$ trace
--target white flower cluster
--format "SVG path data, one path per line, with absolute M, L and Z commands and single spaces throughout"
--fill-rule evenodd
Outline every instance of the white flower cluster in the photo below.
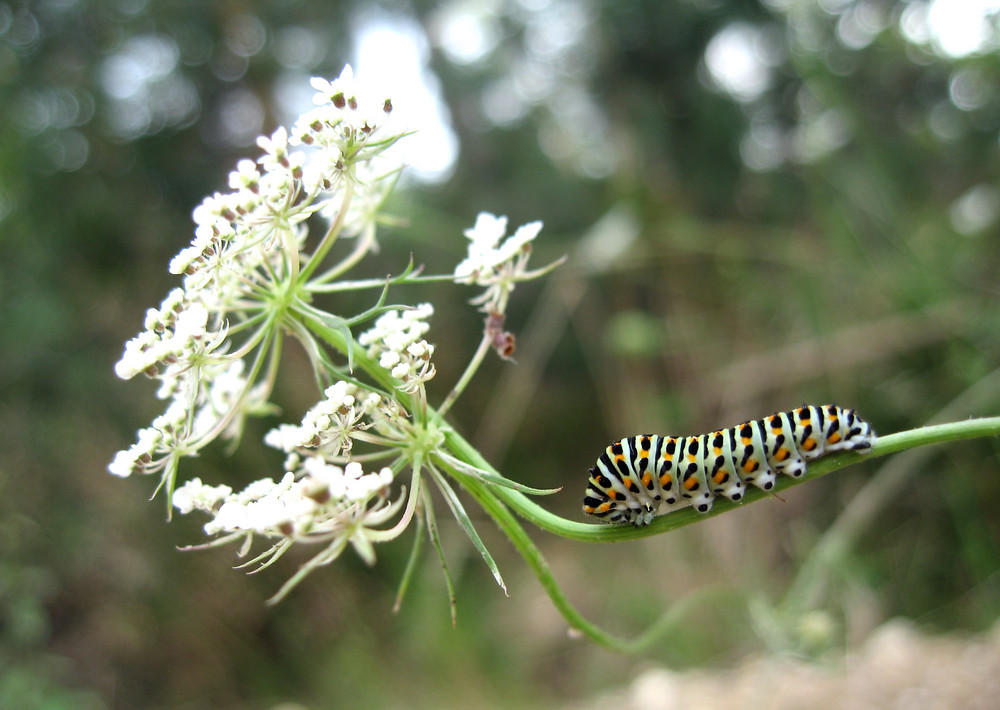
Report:
M 148 309 L 145 323 L 146 330 L 126 343 L 125 352 L 115 367 L 116 374 L 123 379 L 129 379 L 140 373 L 155 375 L 161 374 L 159 368 L 171 363 L 189 360 L 192 355 L 205 353 L 213 345 L 218 345 L 214 337 L 207 338 L 209 311 L 202 303 L 190 303 L 183 289 L 178 288 L 171 291 L 158 309 Z
M 229 177 L 230 192 L 210 195 L 194 210 L 195 232 L 193 240 L 170 263 L 171 272 L 184 276 L 183 286 L 172 291 L 158 309 L 148 310 L 144 330 L 128 342 L 115 370 L 125 380 L 142 373 L 161 381 L 158 397 L 169 401 L 166 414 L 140 433 L 136 444 L 118 454 L 109 468 L 113 474 L 162 471 L 172 474 L 176 467 L 156 457 L 192 455 L 216 436 L 237 434 L 246 414 L 266 401 L 270 391 L 270 379 L 257 386 L 244 375 L 244 360 L 281 325 L 281 313 L 261 318 L 288 306 L 289 281 L 299 272 L 300 254 L 307 236 L 306 218 L 331 204 L 350 212 L 352 201 L 370 212 L 388 185 L 388 181 L 357 184 L 357 175 L 399 137 L 375 138 L 392 107 L 388 100 L 361 97 L 349 65 L 335 82 L 314 78 L 316 108 L 300 118 L 291 136 L 285 127 L 257 140 L 263 154 L 255 161 L 242 159 Z M 356 184 L 351 191 L 342 189 L 345 176 Z M 309 146 L 307 150 L 291 150 L 296 145 Z
M 175 377 L 164 379 L 159 393 L 162 398 L 171 398 L 166 411 L 154 419 L 149 427 L 139 430 L 136 443 L 117 454 L 108 468 L 112 474 L 123 477 L 136 473 L 160 473 L 168 464 L 170 454 L 182 455 L 197 448 L 217 435 L 233 438 L 239 433 L 242 419 L 230 416 L 240 401 L 244 412 L 264 403 L 265 395 L 262 385 L 248 390 L 247 381 L 243 373 L 243 360 L 207 364 L 200 368 L 200 376 L 193 367 Z M 165 392 L 168 385 L 178 386 L 177 391 Z M 196 381 L 200 377 L 204 386 L 198 387 Z
M 371 424 L 363 420 L 383 403 L 380 394 L 359 389 L 356 385 L 339 380 L 324 391 L 324 398 L 305 414 L 300 425 L 282 424 L 266 433 L 264 441 L 268 445 L 289 453 L 305 448 L 321 451 L 328 457 L 336 457 L 348 453 L 352 447 L 351 437 L 357 432 L 368 428 Z
M 110 473 L 123 478 L 135 473 L 145 472 L 154 459 L 155 455 L 160 452 L 160 447 L 165 435 L 162 428 L 170 412 L 168 408 L 168 412 L 156 418 L 152 426 L 139 430 L 136 444 L 132 444 L 129 448 L 118 452 L 108 467 Z
M 209 195 L 192 211 L 196 226 L 194 240 L 171 261 L 170 273 L 185 274 L 185 289 L 203 293 L 214 304 L 225 307 L 237 302 L 248 293 L 253 285 L 264 282 L 270 269 L 276 268 L 279 275 L 286 272 L 285 262 L 291 252 L 301 249 L 307 233 L 305 228 L 294 228 L 337 196 L 304 186 L 306 153 L 290 152 L 288 131 L 280 126 L 271 136 L 258 138 L 257 144 L 264 152 L 256 162 L 246 159 L 240 160 L 227 179 L 232 192 Z
M 324 539 L 342 532 L 353 534 L 358 525 L 370 526 L 384 523 L 391 515 L 391 506 L 384 504 L 394 476 L 390 468 L 365 474 L 360 463 L 352 462 L 343 467 L 327 464 L 316 458 L 305 460 L 299 476 L 289 471 L 279 482 L 269 478 L 253 482 L 236 494 L 227 486 L 207 486 L 196 477 L 174 490 L 172 504 L 183 514 L 198 510 L 211 514 L 214 518 L 204 525 L 207 535 L 252 533 L 280 538 Z M 373 508 L 368 506 L 375 498 L 380 500 Z
M 232 488 L 225 485 L 213 486 L 204 484 L 201 479 L 196 477 L 175 490 L 171 503 L 183 514 L 187 514 L 196 509 L 213 513 L 232 492 Z
M 246 563 L 265 568 L 296 542 L 319 543 L 322 548 L 287 581 L 275 598 L 283 597 L 308 572 L 337 558 L 350 545 L 365 562 L 374 562 L 374 544 L 394 539 L 423 514 L 433 523 L 422 479 L 435 481 L 479 549 L 483 547 L 445 476 L 465 469 L 490 481 L 502 479 L 449 456 L 443 418 L 492 347 L 505 358 L 514 352 L 514 336 L 504 330 L 506 301 L 516 282 L 544 274 L 527 270 L 528 257 L 542 223 L 533 221 L 506 237 L 507 219 L 483 213 L 465 234 L 470 241 L 468 256 L 455 269 L 453 280 L 487 289 L 476 301 L 487 314 L 483 341 L 450 394 L 435 412 L 430 408 L 423 385 L 435 376 L 434 346 L 425 339 L 434 310 L 430 303 L 388 308 L 356 341 L 368 354 L 362 359 L 342 330 L 372 314 L 353 319 L 322 311 L 313 301 L 316 294 L 384 285 L 376 279 L 345 280 L 341 277 L 377 247 L 375 236 L 381 209 L 399 167 L 383 164 L 385 151 L 404 135 L 387 129 L 391 101 L 366 95 L 348 66 L 336 80 L 313 79 L 316 106 L 298 119 L 290 130 L 280 128 L 256 142 L 263 153 L 255 160 L 241 160 L 228 177 L 229 192 L 210 195 L 194 211 L 194 239 L 171 261 L 170 270 L 184 280 L 157 308 L 148 310 L 144 331 L 128 342 L 115 370 L 124 380 L 143 374 L 161 381 L 157 396 L 167 402 L 166 411 L 138 433 L 136 443 L 116 455 L 108 470 L 116 476 L 158 472 L 172 508 L 186 514 L 198 510 L 211 516 L 204 530 L 215 538 L 209 546 L 243 539 L 242 557 L 257 535 L 270 539 L 271 548 Z M 268 403 L 287 337 L 298 338 L 320 380 L 341 371 L 337 352 L 379 383 L 377 389 L 348 375 L 325 389 L 323 399 L 306 412 L 299 424 L 282 424 L 265 434 L 265 443 L 286 453 L 282 477 L 260 479 L 238 492 L 225 485 L 207 485 L 198 478 L 182 483 L 178 464 L 218 437 L 237 438 L 248 416 L 275 410 Z M 389 497 L 395 474 L 409 465 L 414 476 L 394 502 Z M 318 240 L 307 239 L 312 217 L 329 216 L 329 226 Z M 339 263 L 327 263 L 344 237 L 357 237 Z M 411 268 L 387 283 L 411 283 L 427 279 Z M 391 462 L 380 470 L 366 473 L 361 462 Z
M 469 239 L 468 256 L 455 267 L 454 276 L 457 283 L 487 286 L 486 292 L 472 302 L 484 305 L 483 310 L 490 312 L 503 312 L 507 296 L 513 290 L 515 282 L 534 277 L 526 270 L 532 242 L 538 235 L 542 227 L 540 220 L 520 226 L 515 233 L 505 239 L 508 219 L 484 212 L 479 214 L 473 227 L 462 232 Z
M 436 371 L 430 360 L 435 347 L 422 338 L 430 326 L 426 321 L 433 313 L 433 306 L 429 303 L 424 303 L 410 309 L 389 311 L 378 318 L 373 327 L 359 336 L 358 342 L 367 348 L 369 357 L 378 357 L 380 366 L 389 371 L 392 376 L 402 381 L 400 389 L 406 392 L 413 392 L 434 376 Z
M 360 463 L 352 462 L 343 467 L 326 464 L 319 459 L 308 459 L 298 472 L 287 472 L 280 481 L 261 479 L 250 484 L 242 491 L 234 494 L 228 486 L 207 486 L 196 478 L 177 488 L 170 501 L 183 514 L 199 509 L 213 517 L 204 527 L 208 535 L 222 535 L 211 546 L 242 538 L 245 542 L 240 554 L 246 554 L 255 535 L 272 540 L 271 548 L 247 562 L 263 568 L 274 562 L 294 543 L 301 542 L 325 545 L 282 588 L 271 601 L 276 601 L 283 597 L 309 572 L 338 558 L 349 543 L 367 564 L 375 563 L 374 543 L 386 532 L 380 527 L 392 519 L 404 504 L 402 499 L 392 503 L 387 499 L 394 476 L 389 468 L 366 474 Z
M 348 64 L 337 79 L 332 82 L 322 78 L 313 78 L 310 83 L 317 92 L 314 98 L 316 108 L 302 115 L 295 123 L 292 132 L 296 140 L 303 144 L 324 146 L 334 145 L 347 154 L 350 149 L 363 148 L 368 139 L 385 123 L 392 109 L 391 100 L 383 96 L 372 94 L 364 84 L 355 80 L 352 69 Z

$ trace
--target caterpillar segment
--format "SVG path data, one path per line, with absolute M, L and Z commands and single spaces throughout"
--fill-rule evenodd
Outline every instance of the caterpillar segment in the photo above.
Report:
M 591 469 L 584 500 L 584 512 L 610 523 L 631 523 L 637 526 L 647 525 L 658 515 L 689 506 L 703 513 L 710 512 L 715 497 L 723 496 L 733 501 L 742 501 L 748 484 L 769 492 L 774 487 L 778 473 L 796 478 L 804 475 L 808 462 L 835 451 L 851 450 L 864 453 L 871 449 L 876 437 L 871 427 L 852 410 L 833 405 L 805 406 L 702 435 L 679 437 L 648 434 L 622 439 L 608 446 Z
M 771 415 L 765 418 L 765 429 L 767 434 L 766 447 L 766 454 L 778 473 L 786 474 L 794 478 L 799 478 L 805 473 L 806 465 L 795 444 L 795 422 L 793 418 L 794 412 L 784 412 Z
M 683 438 L 683 447 L 684 453 L 680 479 L 681 483 L 681 496 L 688 500 L 688 504 L 700 512 L 705 513 L 709 512 L 714 500 L 714 496 L 709 486 L 705 469 L 703 452 L 706 448 L 707 435 L 696 436 Z

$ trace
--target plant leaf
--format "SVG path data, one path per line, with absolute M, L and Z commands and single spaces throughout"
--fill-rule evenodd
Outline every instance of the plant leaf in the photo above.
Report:
M 444 466 L 458 473 L 474 477 L 486 483 L 502 486 L 529 495 L 550 495 L 561 491 L 562 487 L 546 489 L 534 488 L 492 472 L 479 468 L 437 450 L 434 454 Z
M 440 489 L 453 514 L 476 548 L 489 568 L 497 583 L 508 597 L 509 596 L 506 585 L 494 560 L 477 532 L 454 490 L 443 476 L 432 466 L 428 466 L 429 471 Z
M 453 626 L 457 625 L 457 597 L 453 580 L 450 573 L 441 543 L 441 542 L 431 500 L 425 486 L 421 491 L 421 496 L 424 503 L 424 511 L 427 519 L 428 533 L 437 552 L 444 575 L 449 596 L 449 602 Z

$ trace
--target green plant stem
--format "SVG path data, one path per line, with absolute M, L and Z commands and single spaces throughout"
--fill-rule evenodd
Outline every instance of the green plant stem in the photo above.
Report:
M 508 507 L 509 503 L 499 498 L 496 494 L 503 491 L 515 492 L 502 486 L 486 484 L 472 476 L 460 475 L 455 479 L 484 509 L 510 539 L 531 568 L 554 605 L 570 626 L 597 643 L 621 652 L 637 650 L 636 641 L 630 641 L 613 636 L 585 619 L 566 597 L 556 581 L 544 557 Z M 486 471 L 495 472 L 494 468 L 462 437 L 452 430 L 445 430 L 445 445 L 462 460 Z M 327 327 L 316 319 L 305 317 L 308 327 L 322 339 L 340 352 L 346 352 L 348 344 L 342 332 Z M 385 371 L 362 352 L 355 352 L 355 364 L 389 390 L 393 383 Z M 586 528 L 604 528 L 608 526 L 590 526 L 564 521 L 532 503 L 526 496 L 518 493 L 513 501 L 528 504 L 526 511 L 517 511 L 529 520 L 533 518 L 531 511 L 537 512 L 539 520 L 561 521 L 566 524 Z M 449 594 L 455 595 L 446 570 L 446 577 L 449 581 Z M 434 410 L 428 410 L 428 422 L 434 418 Z M 655 624 L 650 631 L 660 628 L 661 624 Z
M 495 494 L 525 519 L 547 531 L 565 538 L 588 542 L 611 542 L 652 536 L 721 514 L 750 502 L 772 497 L 772 493 L 749 487 L 743 501 L 736 503 L 724 498 L 716 498 L 712 510 L 704 514 L 686 508 L 655 518 L 649 526 L 638 528 L 632 526 L 583 523 L 567 520 L 551 513 L 526 496 L 510 489 L 494 487 Z M 1000 435 L 1000 417 L 990 417 L 924 427 L 880 437 L 869 454 L 843 453 L 822 458 L 809 463 L 807 473 L 798 479 L 780 475 L 773 492 L 777 493 L 810 480 L 826 475 L 845 466 L 875 457 L 924 446 L 958 440 Z M 492 470 L 473 447 L 453 432 L 446 439 L 457 455 L 479 467 Z M 585 485 L 581 476 L 580 496 Z
M 884 464 L 840 513 L 832 524 L 827 528 L 799 567 L 794 580 L 786 593 L 782 606 L 788 613 L 799 614 L 818 607 L 830 582 L 830 571 L 836 568 L 873 522 L 888 502 L 901 490 L 932 454 L 930 448 L 920 447 L 908 451 Z M 1000 387 L 1000 370 L 996 370 L 971 386 L 943 408 L 933 419 L 937 420 L 948 419 L 993 402 Z M 946 424 L 944 432 L 954 431 L 954 425 Z M 900 445 L 906 444 L 906 438 L 900 438 Z M 914 431 L 926 433 L 927 427 Z M 975 420 L 981 424 L 990 420 Z
M 455 401 L 469 383 L 490 350 L 490 337 L 484 334 L 475 353 L 459 380 L 438 409 L 437 413 L 432 416 L 428 421 L 440 422 Z
M 629 652 L 633 650 L 634 642 L 612 635 L 585 619 L 569 601 L 557 583 L 545 558 L 509 509 L 494 493 L 495 487 L 489 491 L 487 485 L 468 476 L 461 475 L 459 479 L 463 487 L 483 508 L 494 520 L 532 569 L 553 604 L 572 628 L 598 643 L 611 649 L 621 652 Z
M 574 631 L 612 650 L 623 653 L 639 653 L 651 646 L 662 637 L 675 630 L 696 606 L 705 605 L 711 606 L 720 604 L 732 598 L 732 590 L 727 587 L 717 586 L 708 590 L 702 589 L 671 603 L 661 616 L 647 627 L 645 632 L 631 639 L 625 639 L 609 633 L 586 619 L 573 605 L 562 591 L 544 557 L 512 512 L 494 493 L 498 488 L 466 474 L 457 474 L 456 478 L 467 492 L 472 496 L 495 521 L 529 565 L 553 604 Z M 456 434 L 450 444 L 461 448 L 469 445 Z
M 567 520 L 551 513 L 520 492 L 503 486 L 491 485 L 473 476 L 452 470 L 453 477 L 490 515 L 530 566 L 553 604 L 573 629 L 605 647 L 622 652 L 635 652 L 642 649 L 672 626 L 684 607 L 673 605 L 641 636 L 630 641 L 613 635 L 586 620 L 567 598 L 556 581 L 545 559 L 514 514 L 555 535 L 585 542 L 613 542 L 657 535 L 728 511 L 736 507 L 772 495 L 756 489 L 748 490 L 743 502 L 737 504 L 723 498 L 717 498 L 710 514 L 700 514 L 688 508 L 655 518 L 650 525 L 640 528 L 628 525 L 591 524 Z M 781 475 L 775 487 L 775 493 L 865 459 L 938 443 L 1000 434 L 1000 416 L 924 427 L 878 438 L 872 450 L 868 454 L 845 453 L 826 457 L 810 463 L 807 473 L 798 480 Z M 445 430 L 445 445 L 457 458 L 485 471 L 496 471 L 472 445 L 454 430 Z M 391 378 L 362 352 L 355 352 L 354 363 L 387 389 L 392 387 Z M 310 318 L 309 327 L 332 346 L 343 353 L 349 347 L 343 335 Z M 435 421 L 435 411 L 429 408 L 427 421 Z
M 335 219 L 331 223 L 312 256 L 307 263 L 301 270 L 297 283 L 306 283 L 323 261 L 342 231 L 348 213 L 349 207 L 354 195 L 355 187 L 353 181 L 347 180 L 345 185 L 344 196 Z M 355 251 L 347 258 L 342 269 L 338 266 L 332 278 L 348 269 L 359 260 L 367 250 L 367 246 L 363 251 L 356 247 Z

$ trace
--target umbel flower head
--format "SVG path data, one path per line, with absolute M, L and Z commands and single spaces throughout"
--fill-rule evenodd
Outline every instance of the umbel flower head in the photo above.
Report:
M 542 229 L 542 223 L 537 221 L 519 227 L 513 236 L 506 237 L 507 219 L 483 212 L 479 214 L 473 227 L 463 232 L 470 241 L 467 258 L 458 264 L 455 270 L 455 279 L 457 283 L 473 284 L 487 287 L 485 292 L 472 302 L 483 305 L 483 311 L 495 313 L 504 311 L 506 300 L 516 282 L 537 277 L 526 270 L 531 250 L 531 243 Z
M 394 539 L 418 516 L 433 530 L 433 504 L 421 480 L 432 479 L 496 576 L 497 571 L 447 478 L 472 476 L 500 485 L 517 485 L 447 451 L 444 415 L 471 379 L 497 334 L 486 334 L 469 365 L 437 411 L 429 407 L 426 386 L 435 376 L 434 345 L 427 340 L 433 305 L 385 305 L 390 286 L 430 279 L 411 267 L 395 278 L 347 280 L 343 277 L 377 248 L 375 237 L 381 209 L 399 171 L 387 151 L 404 133 L 387 131 L 392 105 L 390 98 L 367 90 L 347 66 L 337 80 L 312 79 L 316 105 L 288 129 L 280 128 L 256 142 L 263 153 L 254 161 L 242 159 L 228 177 L 229 192 L 212 194 L 194 209 L 194 238 L 169 264 L 182 281 L 157 308 L 148 309 L 144 330 L 128 342 L 115 372 L 125 380 L 141 374 L 159 381 L 157 396 L 166 402 L 164 413 L 138 432 L 137 442 L 117 454 L 108 469 L 115 475 L 156 474 L 170 504 L 183 515 L 198 511 L 211 517 L 204 527 L 213 545 L 242 540 L 241 556 L 248 554 L 255 537 L 271 545 L 244 564 L 268 567 L 295 543 L 321 547 L 285 584 L 274 598 L 281 598 L 310 571 L 335 559 L 349 546 L 369 564 L 375 561 L 374 543 Z M 279 424 L 266 433 L 265 443 L 285 454 L 282 475 L 253 482 L 241 490 L 181 477 L 179 464 L 221 436 L 237 444 L 247 417 L 278 414 L 270 399 L 288 335 L 306 351 L 322 396 L 296 423 Z M 448 279 L 487 287 L 477 301 L 500 324 L 513 283 L 545 272 L 527 272 L 528 246 L 542 224 L 526 225 L 501 244 L 507 220 L 482 213 L 471 231 L 469 255 Z M 317 307 L 315 299 L 349 289 L 373 291 L 373 307 L 357 316 L 339 315 Z M 314 238 L 309 229 L 318 223 L 325 229 Z M 408 483 L 398 483 L 408 470 Z
M 274 376 L 262 369 L 268 358 L 278 358 L 283 328 L 309 340 L 297 316 L 310 305 L 310 277 L 338 237 L 349 236 L 341 223 L 328 231 L 313 253 L 304 252 L 309 232 L 304 222 L 317 211 L 330 207 L 344 217 L 358 197 L 387 194 L 396 166 L 389 165 L 381 176 L 374 172 L 377 161 L 400 135 L 379 136 L 380 124 L 387 118 L 385 98 L 377 102 L 377 109 L 355 97 L 352 71 L 348 66 L 336 82 L 324 82 L 314 111 L 290 138 L 284 127 L 257 141 L 264 152 L 256 162 L 243 159 L 229 177 L 230 192 L 210 195 L 194 211 L 195 239 L 171 261 L 170 271 L 183 276 L 183 286 L 173 290 L 158 308 L 148 310 L 144 331 L 128 342 L 115 372 L 125 380 L 142 373 L 161 381 L 159 397 L 169 401 L 166 415 L 154 423 L 153 430 L 141 433 L 137 445 L 117 456 L 111 470 L 122 477 L 134 472 L 161 472 L 171 489 L 178 456 L 192 455 L 219 435 L 238 436 L 243 417 L 264 410 Z M 290 145 L 313 145 L 309 152 L 291 150 Z M 373 248 L 370 239 L 356 247 L 363 252 Z

